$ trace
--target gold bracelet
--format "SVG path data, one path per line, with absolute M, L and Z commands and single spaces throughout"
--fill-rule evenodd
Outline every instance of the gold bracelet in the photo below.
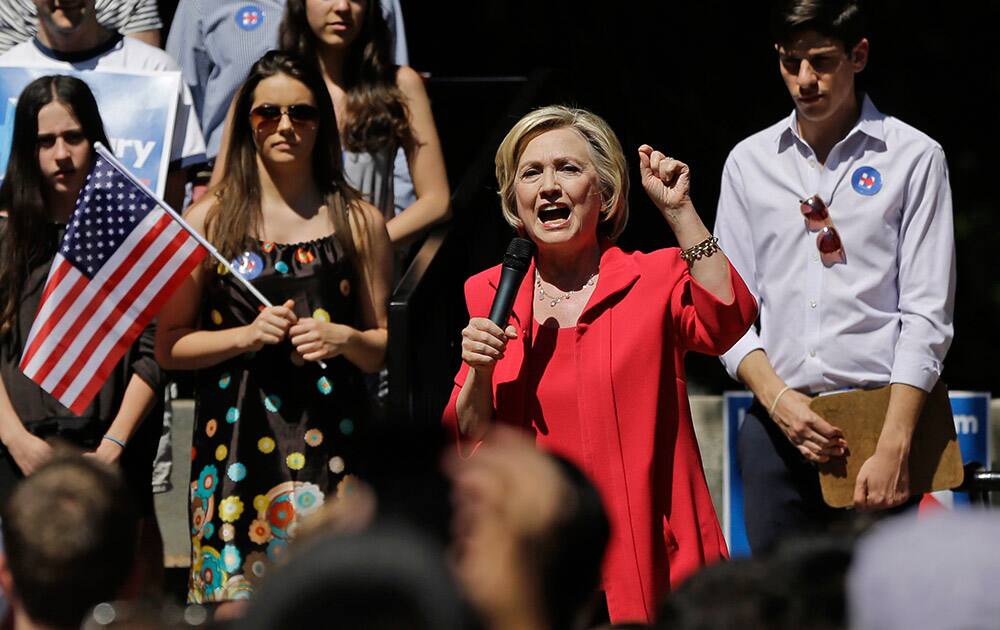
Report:
M 710 235 L 706 239 L 694 246 L 684 250 L 680 254 L 680 258 L 689 264 L 704 257 L 709 257 L 720 250 L 718 243 L 718 238 Z

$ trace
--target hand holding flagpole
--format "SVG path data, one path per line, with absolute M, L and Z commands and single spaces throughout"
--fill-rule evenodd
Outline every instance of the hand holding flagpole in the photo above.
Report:
M 259 290 L 235 269 L 230 261 L 226 260 L 206 238 L 195 230 L 172 208 L 149 188 L 135 177 L 101 142 L 96 142 L 94 146 L 96 152 L 115 167 L 136 186 L 144 192 L 152 199 L 219 262 L 239 282 L 256 298 L 266 307 L 274 306 Z M 324 361 L 318 359 L 317 364 L 323 369 L 327 367 Z

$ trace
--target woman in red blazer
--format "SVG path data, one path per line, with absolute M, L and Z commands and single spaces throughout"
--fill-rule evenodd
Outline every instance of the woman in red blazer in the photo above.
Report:
M 528 114 L 513 127 L 497 151 L 496 169 L 504 215 L 509 223 L 538 246 L 538 253 L 516 298 L 509 324 L 504 330 L 486 319 L 498 285 L 499 266 L 471 277 L 465 286 L 471 320 L 463 331 L 462 364 L 444 417 L 462 439 L 464 453 L 497 422 L 524 427 L 535 434 L 536 443 L 573 461 L 593 480 L 600 491 L 612 525 L 612 539 L 604 562 L 603 585 L 611 621 L 652 621 L 659 597 L 699 567 L 728 555 L 706 483 L 688 406 L 683 359 L 688 350 L 720 355 L 742 336 L 756 318 L 756 302 L 700 219 L 689 197 L 689 167 L 645 145 L 639 148 L 642 185 L 674 233 L 680 246 L 647 253 L 625 253 L 613 244 L 627 222 L 628 174 L 622 148 L 606 122 L 588 111 L 547 106 Z

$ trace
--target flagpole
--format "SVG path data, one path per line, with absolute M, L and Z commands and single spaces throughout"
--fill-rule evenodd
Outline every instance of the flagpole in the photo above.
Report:
M 172 216 L 174 220 L 196 240 L 248 290 L 266 307 L 274 306 L 264 295 L 243 276 L 236 271 L 231 262 L 225 259 L 218 251 L 205 237 L 195 230 L 171 207 L 149 188 L 135 177 L 113 154 L 102 142 L 98 141 L 94 143 L 95 151 L 119 170 L 127 178 L 156 202 L 159 207 Z M 323 360 L 316 361 L 322 369 L 326 369 L 326 365 Z

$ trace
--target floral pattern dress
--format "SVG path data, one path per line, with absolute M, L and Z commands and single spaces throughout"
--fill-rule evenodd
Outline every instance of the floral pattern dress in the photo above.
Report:
M 197 378 L 197 407 L 193 441 L 190 515 L 192 556 L 188 601 L 207 602 L 248 598 L 272 561 L 283 552 L 300 520 L 348 491 L 358 469 L 359 436 L 370 413 L 361 372 L 343 357 L 325 360 L 327 368 L 302 360 L 288 340 L 199 371 Z M 354 267 L 333 236 L 297 245 L 262 242 L 233 261 L 234 268 L 276 305 L 293 298 L 297 316 L 358 326 Z M 202 315 L 202 327 L 209 330 L 230 328 L 252 322 L 262 307 L 220 264 L 208 281 Z

